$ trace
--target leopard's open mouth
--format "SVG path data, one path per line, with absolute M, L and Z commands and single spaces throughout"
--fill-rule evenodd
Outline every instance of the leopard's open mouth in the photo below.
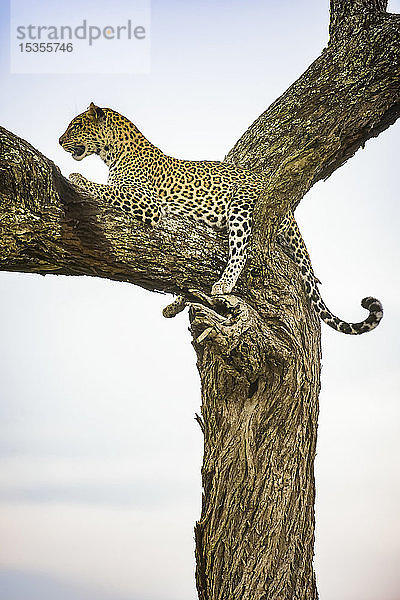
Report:
M 82 159 L 86 149 L 84 145 L 77 145 L 71 148 L 72 157 L 76 160 L 78 160 Z

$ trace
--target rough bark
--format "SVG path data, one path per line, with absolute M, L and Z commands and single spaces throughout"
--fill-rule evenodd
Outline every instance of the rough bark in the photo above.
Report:
M 200 600 L 315 600 L 317 593 L 312 565 L 314 532 L 314 462 L 317 424 L 320 359 L 320 334 L 318 321 L 309 309 L 296 268 L 272 239 L 276 225 L 289 207 L 295 207 L 315 182 L 330 175 L 371 138 L 390 126 L 400 114 L 400 22 L 397 15 L 387 15 L 385 0 L 331 0 L 330 44 L 304 74 L 256 120 L 227 156 L 225 160 L 269 174 L 269 185 L 255 210 L 252 254 L 233 296 L 218 302 L 205 296 L 223 268 L 228 246 L 225 237 L 195 223 L 168 217 L 154 230 L 95 200 L 79 195 L 53 164 L 25 142 L 0 128 L 0 270 L 95 276 L 131 282 L 153 291 L 185 293 L 191 302 L 190 319 L 202 388 L 202 418 L 198 418 L 204 432 L 203 503 L 201 518 L 196 525 L 197 586 Z

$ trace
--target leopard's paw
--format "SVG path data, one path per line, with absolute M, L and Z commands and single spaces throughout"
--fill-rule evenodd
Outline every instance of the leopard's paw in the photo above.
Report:
M 226 282 L 217 281 L 212 287 L 211 294 L 212 295 L 221 295 L 230 294 L 233 288 L 233 286 Z
M 82 188 L 85 188 L 88 181 L 84 176 L 78 173 L 71 173 L 69 176 L 69 181 L 75 185 Z

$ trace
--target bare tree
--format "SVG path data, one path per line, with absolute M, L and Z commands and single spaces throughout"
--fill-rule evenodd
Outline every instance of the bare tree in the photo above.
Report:
M 400 114 L 400 16 L 386 13 L 387 0 L 331 0 L 330 43 L 302 76 L 253 123 L 224 160 L 269 175 L 269 185 L 255 209 L 251 255 L 233 296 L 218 302 L 206 296 L 226 262 L 227 239 L 202 225 L 168 215 L 156 229 L 145 225 L 76 190 L 60 173 L 56 166 L 27 143 L 0 128 L 0 194 L 0 269 L 10 271 L 94 276 L 130 282 L 150 290 L 184 294 L 190 305 L 190 321 L 202 389 L 202 416 L 198 419 L 204 433 L 203 508 L 195 529 L 198 591 L 200 600 L 310 600 L 318 598 L 312 564 L 314 536 L 314 465 L 320 381 L 320 326 L 307 301 L 296 266 L 274 241 L 277 225 L 289 208 L 295 208 L 311 186 L 337 169 L 367 141 L 393 124 Z

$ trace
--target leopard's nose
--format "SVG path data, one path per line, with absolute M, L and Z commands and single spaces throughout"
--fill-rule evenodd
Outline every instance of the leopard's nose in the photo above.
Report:
M 64 136 L 63 134 L 59 139 L 59 144 L 61 145 L 63 144 Z

